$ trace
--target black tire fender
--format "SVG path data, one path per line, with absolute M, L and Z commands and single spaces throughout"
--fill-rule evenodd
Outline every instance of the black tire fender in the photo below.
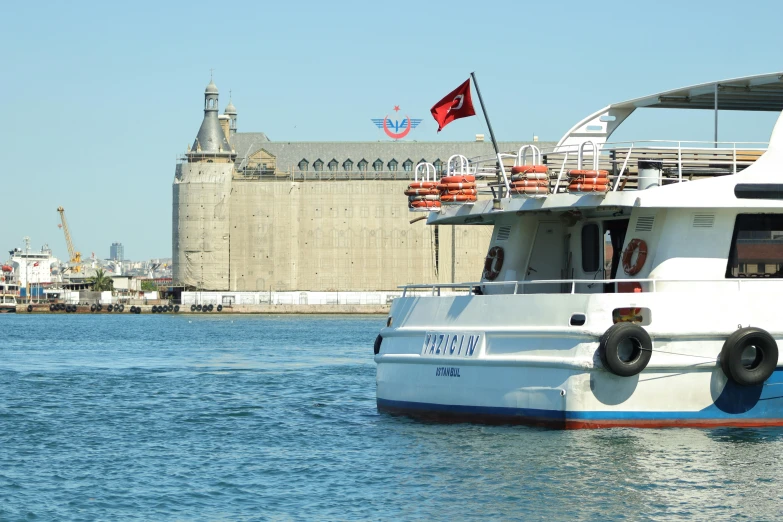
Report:
M 209 304 L 207 307 L 208 311 L 211 312 L 212 312 L 214 308 L 212 304 Z
M 119 306 L 119 310 L 118 311 L 122 313 L 123 311 L 124 313 L 124 304 L 120 304 Z
M 652 341 L 645 329 L 633 323 L 621 322 L 613 325 L 601 337 L 599 345 L 599 354 L 606 369 L 618 376 L 628 377 L 636 375 L 645 369 L 651 357 L 652 351 Z
M 724 343 L 720 356 L 720 366 L 727 378 L 741 386 L 753 386 L 762 384 L 767 381 L 777 367 L 779 355 L 777 343 L 770 333 L 760 328 L 754 327 L 744 327 L 731 334 Z M 751 353 L 748 348 L 756 348 Z
M 27 308 L 27 312 L 32 312 L 33 308 L 33 306 L 32 305 L 28 305 Z
M 179 305 L 174 305 L 173 310 L 174 313 L 178 313 L 180 309 Z
M 196 306 L 196 310 L 200 312 L 202 311 L 202 306 L 203 305 L 199 304 L 197 305 Z
M 382 343 L 383 339 L 381 335 L 379 334 L 376 338 L 374 345 L 374 354 L 377 355 L 380 353 Z
M 191 305 L 190 310 L 192 312 L 196 311 L 196 305 L 194 304 L 195 305 Z
M 224 309 L 223 308 L 222 304 L 218 304 L 216 308 L 218 312 L 220 312 Z
M 107 307 L 107 311 L 109 312 L 113 312 L 114 308 L 115 307 L 111 304 L 110 303 Z

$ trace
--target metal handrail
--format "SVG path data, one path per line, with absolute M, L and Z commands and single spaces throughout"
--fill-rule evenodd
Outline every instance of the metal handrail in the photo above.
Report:
M 527 153 L 528 149 L 531 150 L 532 161 L 532 165 L 537 165 L 541 164 L 541 152 L 539 148 L 534 145 L 528 144 L 522 146 L 519 150 L 517 154 L 516 159 L 515 166 L 524 166 L 527 164 L 526 161 Z
M 417 164 L 414 171 L 414 181 L 423 181 L 428 182 L 437 180 L 437 170 L 433 164 L 425 162 L 420 162 L 422 163 Z M 420 169 L 422 172 L 422 178 L 423 179 L 419 180 L 419 173 Z
M 743 283 L 747 285 L 756 282 L 776 282 L 783 285 L 783 278 L 763 277 L 751 278 L 701 279 L 658 279 L 654 278 L 638 279 L 577 279 L 506 281 L 498 282 L 494 281 L 455 283 L 440 283 L 405 285 L 397 287 L 403 290 L 403 298 L 409 290 L 432 290 L 433 295 L 440 295 L 440 289 L 469 289 L 469 294 L 473 294 L 475 287 L 501 287 L 514 285 L 514 295 L 519 294 L 519 288 L 529 285 L 554 284 L 571 284 L 570 294 L 576 294 L 576 285 L 583 284 L 595 285 L 625 283 L 651 283 L 651 289 L 648 293 L 654 293 L 658 291 L 657 285 L 663 283 L 689 283 L 702 284 L 706 283 L 736 286 L 739 292 L 742 288 Z M 556 295 L 564 292 L 551 292 Z

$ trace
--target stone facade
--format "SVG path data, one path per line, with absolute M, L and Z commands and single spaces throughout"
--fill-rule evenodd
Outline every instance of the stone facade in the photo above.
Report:
M 173 248 L 174 282 L 194 289 L 244 291 L 361 291 L 396 290 L 398 286 L 410 283 L 462 282 L 479 280 L 491 234 L 490 226 L 453 227 L 449 226 L 429 227 L 422 221 L 411 224 L 409 219 L 422 215 L 409 213 L 403 192 L 413 175 L 411 166 L 423 160 L 444 167 L 450 155 L 458 153 L 469 156 L 492 155 L 492 145 L 484 142 L 445 143 L 407 142 L 326 143 L 320 142 L 271 142 L 264 133 L 236 133 L 236 109 L 229 103 L 230 128 L 227 135 L 224 118 L 219 126 L 212 99 L 217 100 L 217 89 L 211 82 L 205 93 L 205 118 L 196 141 L 177 167 L 173 189 Z M 503 150 L 516 151 L 523 143 L 501 143 Z

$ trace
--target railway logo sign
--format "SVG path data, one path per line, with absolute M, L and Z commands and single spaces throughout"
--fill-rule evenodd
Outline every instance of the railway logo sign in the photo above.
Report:
M 384 118 L 378 119 L 372 119 L 373 122 L 378 128 L 383 129 L 386 135 L 395 140 L 401 139 L 407 136 L 412 128 L 416 128 L 423 119 L 412 119 L 407 115 L 401 120 L 392 120 L 388 114 Z M 396 104 L 393 109 L 396 113 L 400 111 L 400 107 Z

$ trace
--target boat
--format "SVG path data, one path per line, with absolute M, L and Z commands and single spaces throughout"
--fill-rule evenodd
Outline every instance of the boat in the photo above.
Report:
M 700 84 L 610 105 L 577 122 L 550 150 L 528 146 L 489 158 L 451 157 L 444 179 L 415 180 L 440 193 L 440 205 L 427 209 L 427 225 L 492 226 L 492 234 L 484 266 L 476 266 L 476 281 L 404 286 L 375 342 L 377 409 L 383 413 L 438 421 L 536 425 L 562 429 L 629 427 L 783 426 L 783 373 L 778 356 L 783 329 L 780 313 L 783 291 L 783 116 L 779 116 L 768 143 L 724 143 L 718 141 L 718 110 L 783 111 L 783 72 Z M 610 142 L 609 138 L 635 110 L 669 108 L 715 111 L 715 142 L 652 141 Z M 477 196 L 454 202 L 447 197 L 463 187 Z M 416 169 L 424 175 L 432 169 Z
M 0 313 L 15 313 L 17 304 L 16 296 L 12 294 L 0 293 Z

